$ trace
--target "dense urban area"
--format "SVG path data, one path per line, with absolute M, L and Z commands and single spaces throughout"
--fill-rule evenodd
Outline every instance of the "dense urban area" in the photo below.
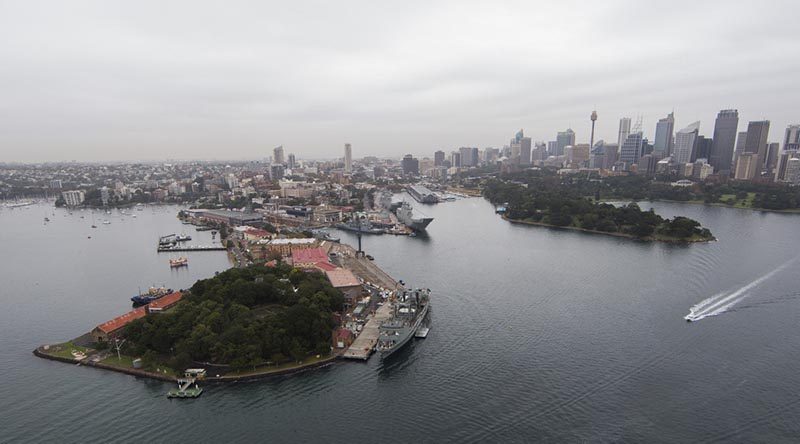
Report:
M 71 341 L 37 348 L 39 356 L 183 382 L 178 369 L 194 367 L 188 381 L 196 384 L 197 372 L 211 370 L 216 380 L 238 380 L 325 365 L 338 358 L 367 359 L 375 350 L 391 350 L 406 343 L 387 343 L 386 325 L 412 325 L 409 336 L 424 330 L 420 319 L 400 320 L 398 307 L 406 307 L 406 313 L 427 313 L 427 297 L 387 276 L 360 247 L 361 235 L 423 235 L 433 218 L 425 217 L 420 207 L 473 196 L 484 196 L 507 221 L 646 240 L 683 243 L 715 240 L 711 231 L 688 217 L 665 218 L 641 208 L 635 201 L 677 201 L 775 211 L 796 211 L 800 205 L 800 125 L 788 126 L 781 144 L 768 141 L 769 121 L 752 122 L 739 134 L 736 110 L 720 110 L 711 139 L 700 135 L 697 122 L 675 133 L 672 113 L 658 122 L 653 144 L 629 118 L 621 118 L 617 142 L 593 141 L 596 113 L 591 113 L 589 143 L 577 143 L 574 130 L 559 132 L 555 142 L 535 143 L 520 130 L 503 148 L 462 147 L 447 154 L 441 150 L 421 159 L 410 154 L 398 159 L 367 157 L 353 159 L 353 146 L 345 143 L 342 157 L 329 160 L 301 159 L 279 146 L 264 160 L 229 162 L 175 161 L 152 163 L 57 163 L 0 165 L 0 191 L 6 207 L 24 206 L 37 199 L 48 199 L 69 212 L 90 209 L 132 215 L 147 205 L 180 204 L 182 209 L 176 215 L 184 224 L 219 234 L 220 246 L 186 245 L 191 236 L 165 235 L 157 240 L 158 252 L 226 250 L 236 267 L 181 290 L 154 288 L 133 299 L 139 306 Z M 328 228 L 352 231 L 359 236 L 358 249 L 338 242 Z M 197 396 L 201 390 L 185 382 L 173 396 Z M 172 267 L 186 266 L 187 258 L 169 259 Z M 399 192 L 407 192 L 414 204 L 395 198 Z

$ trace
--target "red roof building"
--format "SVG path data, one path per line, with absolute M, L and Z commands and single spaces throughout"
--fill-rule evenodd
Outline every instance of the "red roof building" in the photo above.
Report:
M 306 266 L 310 267 L 319 262 L 328 262 L 328 258 L 326 250 L 320 247 L 315 248 L 297 249 L 292 249 L 292 259 L 294 267 L 302 267 Z
M 145 307 L 140 307 L 99 325 L 92 330 L 91 334 L 95 341 L 96 342 L 104 342 L 117 336 L 118 336 L 122 329 L 131 322 L 145 316 L 147 312 Z
M 147 307 L 147 311 L 150 313 L 154 313 L 161 312 L 175 305 L 182 299 L 183 293 L 178 291 L 166 295 L 150 303 Z

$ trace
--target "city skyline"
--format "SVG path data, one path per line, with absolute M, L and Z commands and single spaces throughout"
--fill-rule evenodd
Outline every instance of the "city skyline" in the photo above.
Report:
M 523 128 L 532 140 L 552 141 L 556 131 L 572 127 L 580 144 L 590 141 L 590 111 L 597 109 L 595 140 L 614 141 L 620 116 L 644 116 L 643 134 L 652 140 L 657 120 L 674 109 L 677 128 L 699 120 L 708 128 L 720 109 L 737 108 L 742 121 L 769 119 L 776 129 L 796 123 L 794 76 L 800 62 L 786 55 L 794 49 L 791 14 L 784 14 L 789 2 L 765 4 L 754 15 L 748 5 L 714 2 L 692 3 L 693 15 L 684 14 L 681 2 L 665 5 L 610 3 L 581 5 L 582 15 L 569 14 L 577 5 L 426 5 L 316 5 L 307 11 L 280 4 L 218 10 L 204 3 L 175 4 L 159 9 L 147 4 L 99 3 L 79 10 L 55 2 L 46 8 L 22 2 L 4 5 L 0 29 L 7 44 L 0 48 L 0 60 L 4 67 L 0 113 L 0 139 L 6 161 L 124 160 L 262 158 L 277 144 L 306 158 L 329 158 L 347 140 L 363 155 L 399 157 L 408 152 L 419 154 L 465 146 L 499 146 L 510 128 Z M 622 32 L 606 25 L 622 21 L 629 24 Z M 741 27 L 763 31 L 742 37 Z

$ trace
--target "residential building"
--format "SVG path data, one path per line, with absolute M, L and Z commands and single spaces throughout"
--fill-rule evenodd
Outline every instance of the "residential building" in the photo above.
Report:
M 273 163 L 281 164 L 285 163 L 284 153 L 284 149 L 282 145 L 273 149 Z
M 351 144 L 346 143 L 344 147 L 344 167 L 345 173 L 352 173 L 352 153 Z
M 67 206 L 77 206 L 82 204 L 85 199 L 85 195 L 84 191 L 80 190 L 74 190 L 62 192 L 62 196 Z

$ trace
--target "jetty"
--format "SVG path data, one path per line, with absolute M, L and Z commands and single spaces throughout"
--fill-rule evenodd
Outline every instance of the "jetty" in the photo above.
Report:
M 226 247 L 219 245 L 187 245 L 165 246 L 159 245 L 157 249 L 158 253 L 165 252 L 185 252 L 208 251 L 222 251 L 226 250 Z
M 363 360 L 366 361 L 374 351 L 379 337 L 379 328 L 381 323 L 392 317 L 393 305 L 387 302 L 376 310 L 375 314 L 371 316 L 358 336 L 342 356 L 347 359 Z

